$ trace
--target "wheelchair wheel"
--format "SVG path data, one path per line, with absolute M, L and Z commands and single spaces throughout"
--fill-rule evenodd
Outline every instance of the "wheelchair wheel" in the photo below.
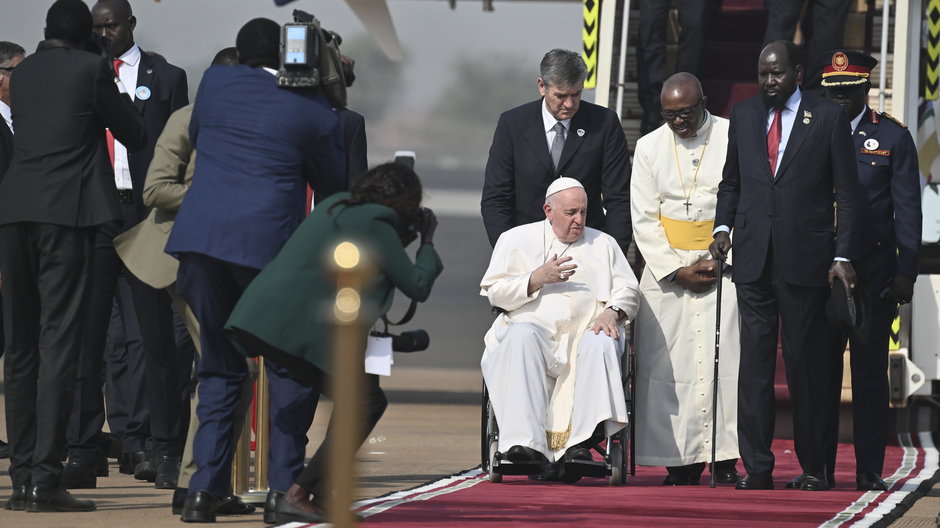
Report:
M 488 471 L 489 482 L 500 483 L 502 480 L 502 474 L 494 470 L 495 457 L 498 449 L 498 427 L 496 420 L 495 413 L 492 408 L 492 403 L 488 401 L 486 405 L 487 414 L 486 429 L 486 437 L 488 442 L 487 459 L 487 467 L 484 469 Z
M 611 473 L 609 477 L 609 485 L 614 486 L 619 486 L 625 484 L 626 480 L 626 466 L 624 463 L 624 447 L 622 442 L 616 442 L 611 446 L 610 453 L 610 457 Z

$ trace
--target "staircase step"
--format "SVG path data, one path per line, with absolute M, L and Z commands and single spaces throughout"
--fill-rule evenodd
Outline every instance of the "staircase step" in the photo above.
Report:
M 708 27 L 706 38 L 708 42 L 737 42 L 751 45 L 756 44 L 760 45 L 763 41 L 767 20 L 767 14 L 764 10 L 749 11 L 723 11 L 716 15 Z
M 702 75 L 703 79 L 708 79 L 756 82 L 756 70 L 761 49 L 760 44 L 737 44 L 706 42 L 705 49 L 703 56 Z
M 764 11 L 764 0 L 724 0 L 721 7 L 722 11 L 749 10 Z
M 732 106 L 736 103 L 744 100 L 758 94 L 758 88 L 755 80 L 744 82 L 730 81 L 726 80 L 704 79 L 702 82 L 704 92 L 708 99 L 708 110 L 714 114 L 724 117 L 728 117 Z

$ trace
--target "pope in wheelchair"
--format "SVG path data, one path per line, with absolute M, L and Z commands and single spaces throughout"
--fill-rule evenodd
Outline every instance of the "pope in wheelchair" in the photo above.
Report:
M 485 336 L 485 351 L 480 364 L 498 427 L 497 459 L 532 469 L 513 474 L 541 474 L 552 461 L 563 467 L 576 460 L 590 460 L 595 430 L 602 430 L 609 437 L 627 426 L 628 415 L 621 373 L 621 358 L 624 348 L 624 325 L 633 320 L 638 308 L 638 282 L 617 242 L 606 233 L 584 226 L 588 199 L 582 186 L 575 178 L 557 178 L 546 191 L 545 220 L 516 227 L 500 235 L 481 285 L 481 292 L 500 313 Z

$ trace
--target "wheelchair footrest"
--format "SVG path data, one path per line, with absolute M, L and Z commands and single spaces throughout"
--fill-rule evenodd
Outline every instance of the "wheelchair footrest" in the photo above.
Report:
M 603 478 L 611 475 L 610 465 L 604 461 L 575 460 L 573 461 L 565 462 L 564 469 L 566 475 L 575 475 L 583 477 Z
M 491 471 L 505 475 L 534 475 L 542 473 L 545 469 L 545 465 L 534 462 L 530 463 L 514 463 L 508 460 L 502 458 L 500 453 L 497 453 Z

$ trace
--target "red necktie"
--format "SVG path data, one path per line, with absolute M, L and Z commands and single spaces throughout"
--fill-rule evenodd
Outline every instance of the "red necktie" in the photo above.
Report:
M 774 117 L 770 128 L 767 134 L 768 156 L 771 173 L 774 175 L 777 167 L 777 161 L 778 153 L 781 137 L 781 129 L 782 125 L 781 120 L 781 115 L 782 109 L 779 108 L 775 110 Z
M 114 151 L 114 139 L 112 134 L 109 129 L 106 132 L 108 151 L 111 162 L 112 168 L 114 165 L 115 156 Z M 119 79 L 119 73 L 120 65 L 124 62 L 120 59 L 113 59 L 113 67 L 115 74 Z

